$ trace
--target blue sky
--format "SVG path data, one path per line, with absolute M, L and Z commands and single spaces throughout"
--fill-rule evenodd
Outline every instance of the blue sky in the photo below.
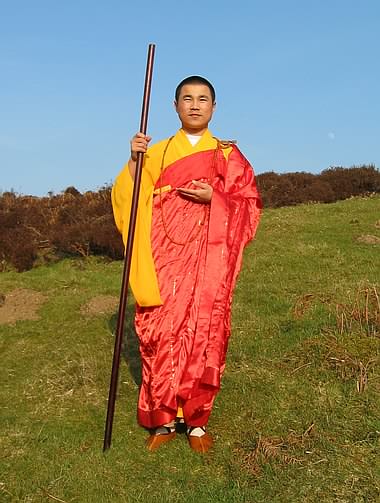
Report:
M 81 191 L 94 190 L 112 181 L 129 156 L 129 140 L 139 126 L 147 47 L 150 42 L 157 44 L 148 131 L 156 141 L 172 134 L 179 125 L 172 103 L 174 89 L 181 79 L 192 74 L 202 74 L 214 83 L 217 94 L 217 110 L 211 124 L 212 133 L 222 138 L 237 139 L 240 147 L 259 173 L 272 170 L 277 172 L 304 171 L 316 173 L 333 165 L 380 164 L 380 44 L 379 40 L 380 4 L 379 0 L 302 0 L 192 1 L 187 3 L 167 0 L 138 2 L 115 0 L 0 0 L 0 191 L 12 189 L 21 194 L 45 195 L 50 191 L 57 193 L 72 185 Z

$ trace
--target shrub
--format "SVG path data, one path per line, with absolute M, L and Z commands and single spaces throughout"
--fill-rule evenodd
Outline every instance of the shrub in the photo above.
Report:
M 0 253 L 0 260 L 4 267 L 11 265 L 19 271 L 29 270 L 34 264 L 58 259 L 67 256 L 101 255 L 108 256 L 113 259 L 121 259 L 123 255 L 123 247 L 121 238 L 113 222 L 113 217 L 110 199 L 110 188 L 104 188 L 97 192 L 88 192 L 82 195 L 75 187 L 70 187 L 61 194 L 40 198 L 29 196 L 22 196 L 6 193 L 0 197 L 0 226 L 1 230 Z
M 111 203 L 111 187 L 104 187 L 97 192 L 88 192 L 81 194 L 76 188 L 71 186 L 57 196 L 52 193 L 47 197 L 20 196 L 12 192 L 6 192 L 0 195 L 0 265 L 4 268 L 12 266 L 19 271 L 29 270 L 34 265 L 68 256 L 102 255 L 114 259 L 121 259 L 123 255 L 123 246 L 121 238 L 114 224 Z M 380 171 L 373 165 L 348 168 L 336 167 L 329 168 L 318 175 L 302 172 L 280 174 L 272 172 L 263 173 L 257 176 L 257 183 L 265 206 L 270 208 L 310 202 L 322 202 L 327 203 L 353 196 L 380 193 Z

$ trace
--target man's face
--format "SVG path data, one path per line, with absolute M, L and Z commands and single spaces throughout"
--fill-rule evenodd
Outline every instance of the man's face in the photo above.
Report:
M 182 87 L 179 95 L 178 102 L 174 102 L 175 108 L 179 116 L 184 131 L 189 134 L 202 134 L 207 128 L 215 109 L 215 105 L 212 100 L 210 89 L 206 85 L 200 84 L 187 84 Z

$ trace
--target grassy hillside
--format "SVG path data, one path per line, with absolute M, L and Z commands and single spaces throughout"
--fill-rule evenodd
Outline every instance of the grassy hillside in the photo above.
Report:
M 119 294 L 122 263 L 95 259 L 66 260 L 52 266 L 36 268 L 21 274 L 9 272 L 0 274 L 1 433 L 0 444 L 0 500 L 6 502 L 34 502 L 57 501 L 82 503 L 105 502 L 255 502 L 341 502 L 375 502 L 380 500 L 380 465 L 379 461 L 380 407 L 379 356 L 380 352 L 380 197 L 344 201 L 328 205 L 310 205 L 265 210 L 256 240 L 247 249 L 234 300 L 233 329 L 222 390 L 217 399 L 209 427 L 216 441 L 214 450 L 203 457 L 191 451 L 183 435 L 153 454 L 144 449 L 145 432 L 135 421 L 139 374 L 137 342 L 129 330 L 126 342 L 127 360 L 123 358 L 111 451 L 101 453 L 116 317 L 113 301 Z M 40 318 L 28 320 L 33 314 Z

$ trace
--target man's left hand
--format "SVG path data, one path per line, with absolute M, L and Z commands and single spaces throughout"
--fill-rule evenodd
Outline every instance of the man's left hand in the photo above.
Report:
M 212 186 L 206 183 L 195 180 L 192 180 L 193 185 L 195 185 L 199 189 L 194 189 L 178 188 L 176 189 L 181 195 L 194 201 L 194 202 L 205 203 L 210 203 L 212 198 L 213 190 Z

